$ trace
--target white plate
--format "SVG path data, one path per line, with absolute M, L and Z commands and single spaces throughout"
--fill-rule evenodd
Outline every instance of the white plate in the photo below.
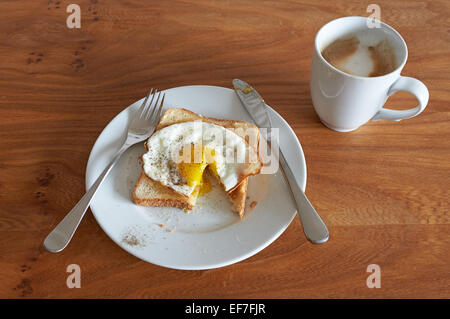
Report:
M 174 208 L 140 207 L 134 204 L 131 195 L 141 169 L 139 158 L 145 151 L 143 143 L 139 143 L 126 152 L 101 186 L 91 204 L 91 209 L 100 226 L 114 242 L 133 255 L 148 262 L 169 268 L 195 270 L 221 267 L 235 263 L 251 256 L 262 250 L 280 236 L 297 214 L 288 189 L 282 177 L 281 171 L 271 175 L 260 175 L 250 178 L 247 203 L 247 212 L 243 220 L 230 210 L 231 205 L 224 192 L 217 188 L 200 198 L 194 211 L 189 214 Z M 166 90 L 165 107 L 183 107 L 202 115 L 218 118 L 250 121 L 233 90 L 215 86 L 186 86 Z M 90 154 L 86 174 L 86 187 L 89 188 L 119 148 L 126 135 L 126 129 L 142 100 L 134 103 L 117 115 L 106 127 L 98 138 Z M 304 191 L 306 184 L 306 165 L 301 146 L 294 132 L 279 114 L 269 107 L 273 126 L 280 128 L 280 145 L 295 174 L 299 183 Z M 257 201 L 256 206 L 252 210 L 248 206 L 253 201 Z

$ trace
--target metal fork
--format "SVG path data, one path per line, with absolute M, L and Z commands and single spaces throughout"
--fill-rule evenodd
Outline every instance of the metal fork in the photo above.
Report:
M 62 251 L 68 244 L 72 238 L 88 207 L 96 192 L 112 168 L 118 161 L 122 154 L 130 147 L 135 144 L 143 141 L 149 137 L 154 131 L 161 116 L 165 95 L 165 93 L 162 98 L 160 103 L 161 92 L 151 89 L 149 93 L 141 105 L 137 114 L 131 123 L 128 129 L 127 137 L 125 142 L 109 164 L 100 175 L 91 187 L 81 199 L 73 208 L 45 239 L 44 245 L 47 250 L 54 253 Z M 155 103 L 153 102 L 157 93 L 158 93 Z M 151 95 L 150 103 L 146 104 Z

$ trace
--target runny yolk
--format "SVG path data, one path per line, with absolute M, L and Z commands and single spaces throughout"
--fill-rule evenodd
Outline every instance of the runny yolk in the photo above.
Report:
M 203 177 L 202 180 L 198 186 L 200 188 L 198 196 L 201 196 L 208 193 L 212 190 L 212 186 L 211 183 L 207 177 Z
M 214 149 L 207 149 L 203 147 L 196 147 L 193 145 L 191 145 L 190 154 L 190 160 L 189 158 L 189 154 L 184 154 L 187 156 L 183 156 L 183 152 L 179 153 L 183 160 L 179 164 L 179 168 L 181 175 L 187 180 L 187 185 L 194 188 L 193 196 L 200 195 L 210 192 L 212 187 L 209 180 L 203 178 L 203 174 L 207 166 L 210 165 L 213 171 L 216 171 L 216 163 L 214 159 L 215 153 Z
M 198 197 L 208 193 L 212 190 L 212 186 L 211 183 L 207 177 L 203 176 L 201 181 L 200 182 L 195 188 L 191 195 L 192 198 L 198 198 Z
M 200 183 L 202 179 L 202 175 L 207 165 L 206 163 L 185 163 L 183 162 L 179 164 L 180 174 L 186 179 L 187 183 L 187 185 L 191 187 L 195 187 Z

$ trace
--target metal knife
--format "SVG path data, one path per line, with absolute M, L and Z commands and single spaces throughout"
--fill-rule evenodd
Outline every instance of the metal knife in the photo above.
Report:
M 292 196 L 296 205 L 297 211 L 301 221 L 305 235 L 313 243 L 318 244 L 325 243 L 329 237 L 328 229 L 298 184 L 292 171 L 283 154 L 281 148 L 279 151 L 279 161 L 286 181 L 291 191 Z M 233 79 L 233 85 L 234 89 L 245 109 L 256 125 L 260 128 L 266 128 L 268 133 L 266 139 L 269 143 L 271 138 L 270 130 L 272 126 L 265 102 L 256 90 L 244 81 L 237 79 Z

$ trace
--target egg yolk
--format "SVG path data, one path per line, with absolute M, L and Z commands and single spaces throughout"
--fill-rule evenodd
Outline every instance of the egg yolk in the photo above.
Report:
M 191 198 L 197 199 L 198 197 L 208 193 L 212 190 L 212 186 L 210 181 L 209 180 L 206 176 L 203 176 L 202 180 L 200 182 L 195 188 L 191 195 Z M 186 211 L 184 212 L 190 212 L 188 211 L 184 210 Z
M 208 193 L 212 190 L 212 186 L 211 183 L 208 178 L 204 177 L 203 177 L 199 185 L 198 184 L 199 189 L 199 193 L 198 196 L 200 196 Z
M 195 187 L 201 182 L 203 173 L 206 167 L 206 163 L 180 163 L 179 166 L 180 172 L 182 176 L 186 179 L 187 183 L 187 185 L 191 187 Z
M 203 178 L 203 174 L 207 166 L 210 165 L 211 168 L 215 173 L 216 169 L 216 163 L 214 159 L 215 153 L 214 149 L 209 149 L 202 147 L 198 147 L 191 144 L 190 151 L 190 156 L 187 154 L 180 153 L 182 160 L 179 164 L 179 170 L 182 176 L 186 179 L 187 185 L 194 188 L 194 191 L 191 196 L 196 196 L 204 194 L 210 191 L 212 187 L 208 179 Z

